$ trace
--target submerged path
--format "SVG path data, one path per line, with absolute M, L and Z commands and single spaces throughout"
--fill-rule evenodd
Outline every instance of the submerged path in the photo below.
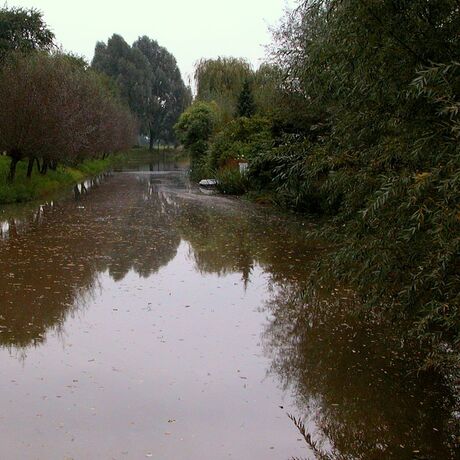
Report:
M 302 236 L 303 222 L 235 200 L 202 194 L 181 171 L 154 171 L 165 166 L 117 173 L 91 188 L 76 188 L 75 197 L 19 210 L 14 216 L 0 215 L 0 459 L 223 459 L 288 459 L 292 457 L 314 458 L 286 413 L 305 418 L 308 431 L 329 451 L 352 458 L 452 458 L 452 402 L 439 382 L 407 375 L 394 337 L 352 321 L 347 308 L 354 302 L 352 294 L 335 286 L 325 288 L 313 300 L 303 297 L 304 279 L 322 250 L 318 243 L 305 241 Z

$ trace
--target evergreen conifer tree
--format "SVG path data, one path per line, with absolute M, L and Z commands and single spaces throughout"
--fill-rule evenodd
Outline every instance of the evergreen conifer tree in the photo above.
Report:
M 256 108 L 253 95 L 251 86 L 248 79 L 246 79 L 243 84 L 243 87 L 239 96 L 237 106 L 237 116 L 244 117 L 250 117 L 255 114 Z

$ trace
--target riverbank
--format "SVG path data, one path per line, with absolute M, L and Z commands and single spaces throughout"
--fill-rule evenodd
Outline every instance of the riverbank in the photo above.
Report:
M 0 204 L 22 203 L 45 197 L 71 185 L 81 182 L 87 178 L 95 176 L 111 169 L 130 156 L 135 154 L 136 149 L 131 150 L 110 156 L 104 159 L 96 159 L 86 160 L 79 164 L 74 166 L 59 165 L 55 170 L 48 170 L 47 174 L 41 174 L 35 171 L 30 178 L 27 178 L 27 161 L 20 161 L 17 166 L 17 173 L 14 181 L 10 183 L 7 180 L 10 164 L 10 158 L 6 156 L 0 156 Z

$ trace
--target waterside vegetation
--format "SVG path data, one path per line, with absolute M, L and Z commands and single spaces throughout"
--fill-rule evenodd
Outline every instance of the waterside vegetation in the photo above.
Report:
M 20 202 L 39 198 L 66 185 L 77 182 L 88 176 L 100 173 L 114 163 L 114 155 L 127 152 L 147 135 L 150 139 L 150 149 L 154 142 L 168 144 L 175 143 L 172 127 L 190 99 L 189 90 L 185 87 L 173 56 L 156 42 L 145 36 L 136 41 L 131 49 L 120 36 L 114 35 L 106 44 L 99 42 L 96 46 L 95 57 L 91 66 L 81 57 L 57 49 L 54 35 L 38 10 L 4 6 L 0 10 L 0 203 Z
M 86 179 L 100 174 L 113 168 L 128 155 L 131 155 L 130 151 L 102 159 L 87 159 L 73 166 L 68 166 L 60 164 L 53 170 L 50 169 L 46 174 L 41 174 L 37 167 L 37 171 L 29 178 L 27 178 L 28 166 L 28 161 L 20 161 L 17 166 L 16 177 L 14 181 L 8 181 L 11 160 L 4 156 L 0 156 L 0 204 L 5 204 L 31 201 L 49 196 L 71 185 L 82 182 Z
M 459 4 L 453 0 L 432 2 L 414 1 L 307 0 L 299 2 L 294 11 L 288 11 L 273 36 L 268 62 L 255 71 L 244 60 L 231 58 L 200 61 L 196 71 L 197 98 L 175 126 L 179 137 L 193 153 L 194 178 L 219 177 L 222 191 L 264 196 L 283 208 L 321 217 L 323 222 L 316 234 L 331 241 L 336 249 L 323 259 L 312 277 L 317 281 L 326 275 L 355 288 L 362 300 L 356 314 L 368 313 L 406 325 L 402 341 L 417 339 L 427 351 L 424 366 L 442 368 L 449 373 L 459 365 L 460 347 L 460 79 Z M 245 179 L 237 168 L 242 161 L 249 164 Z

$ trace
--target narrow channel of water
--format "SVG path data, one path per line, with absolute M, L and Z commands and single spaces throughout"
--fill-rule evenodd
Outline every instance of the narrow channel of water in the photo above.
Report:
M 75 188 L 73 197 L 0 213 L 0 459 L 215 459 L 264 459 L 315 458 L 287 414 L 303 418 L 312 437 L 333 459 L 454 459 L 458 419 L 450 392 L 436 377 L 408 373 L 411 350 L 402 350 L 397 334 L 389 328 L 357 322 L 351 314 L 355 300 L 350 292 L 337 286 L 323 286 L 315 296 L 305 297 L 305 279 L 324 249 L 318 242 L 304 240 L 303 231 L 309 223 L 233 199 L 206 195 L 188 182 L 182 163 L 169 164 L 160 160 Z

